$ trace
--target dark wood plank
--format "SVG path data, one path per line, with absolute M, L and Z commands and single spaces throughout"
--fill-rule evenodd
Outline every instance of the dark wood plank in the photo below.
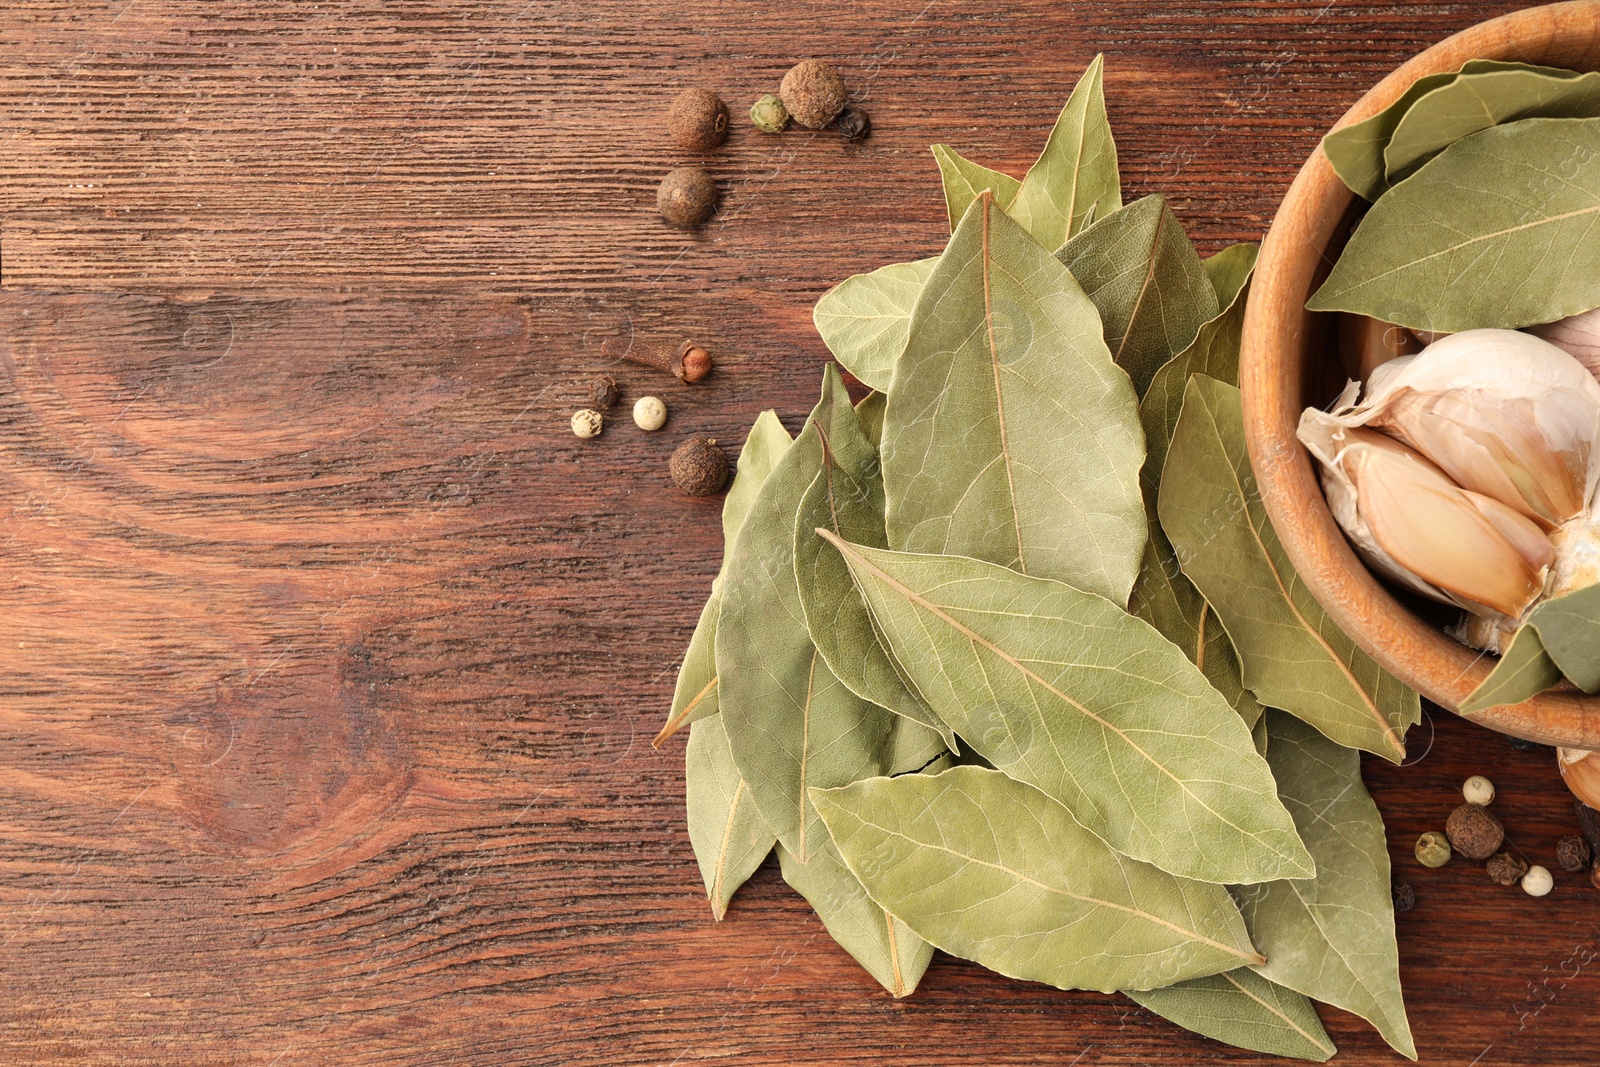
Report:
M 715 502 L 690 501 L 666 486 L 666 455 L 690 431 L 735 440 L 762 407 L 796 424 L 811 404 L 824 351 L 808 323 L 813 299 L 849 272 L 937 250 L 945 227 L 927 144 L 939 139 L 1012 172 L 1025 168 L 1084 63 L 1102 49 L 1129 196 L 1164 190 L 1205 250 L 1260 235 L 1300 159 L 1359 92 L 1419 47 L 1513 5 L 1345 3 L 882 3 L 869 12 L 819 5 L 349 1 L 281 6 L 141 0 L 93 4 L 14 3 L 0 45 L 0 478 L 6 501 L 0 559 L 0 1043 L 10 1064 L 632 1064 L 1260 1062 L 1183 1034 L 1122 999 L 1015 984 L 942 957 L 909 1001 L 878 992 L 768 867 L 713 924 L 683 828 L 681 749 L 649 747 L 720 548 Z M 1525 752 L 1436 711 L 1415 736 L 1415 766 L 1367 766 L 1397 864 L 1420 901 L 1401 921 L 1402 974 L 1424 1064 L 1593 1063 L 1600 897 L 1567 875 L 1544 901 L 1494 886 L 1468 864 L 1424 872 L 1409 856 L 1416 834 L 1441 825 L 1468 773 L 1490 774 L 1516 847 L 1545 862 L 1574 821 L 1548 752 Z M 765 137 L 743 128 L 709 162 L 728 190 L 723 216 L 693 238 L 660 227 L 651 207 L 655 180 L 685 157 L 668 146 L 656 113 L 681 84 L 713 84 L 739 109 L 804 54 L 834 56 L 876 120 L 873 139 L 849 148 L 828 133 Z M 627 398 L 655 391 L 673 408 L 669 433 L 648 437 L 623 424 L 584 444 L 565 429 L 606 336 L 631 329 L 664 339 L 694 334 L 719 352 L 718 373 L 696 388 L 623 367 Z M 1377 1037 L 1351 1016 L 1324 1012 L 1346 1063 L 1394 1062 Z

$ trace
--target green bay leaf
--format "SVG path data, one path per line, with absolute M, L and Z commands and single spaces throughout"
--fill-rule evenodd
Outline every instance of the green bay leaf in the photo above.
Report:
M 1267 758 L 1278 781 L 1281 796 L 1317 862 L 1316 878 L 1243 887 L 1234 892 L 1256 944 L 1266 953 L 1267 961 L 1252 968 L 1261 976 L 1307 996 L 1354 1013 L 1369 1021 L 1394 1049 L 1413 1059 L 1417 1058 L 1401 995 L 1391 893 L 1390 868 L 1381 816 L 1361 782 L 1359 756 L 1291 716 L 1269 708 L 1267 719 L 1271 740 Z
M 890 388 L 896 363 L 906 344 L 912 311 L 923 286 L 939 260 L 935 257 L 911 262 L 891 264 L 869 273 L 854 275 L 833 288 L 820 299 L 813 310 L 813 323 L 830 351 L 844 368 L 871 388 L 882 391 Z
M 1594 269 L 1593 249 L 1600 219 L 1600 119 L 1529 119 L 1484 130 L 1460 139 L 1379 200 L 1361 221 L 1330 275 L 1306 305 L 1310 310 L 1351 312 L 1416 329 L 1451 332 L 1480 328 L 1516 328 L 1559 319 L 1600 305 L 1600 272 Z
M 1245 446 L 1239 390 L 1200 374 L 1191 377 L 1162 474 L 1158 514 L 1186 575 L 1206 599 L 1226 629 L 1242 665 L 1244 682 L 1263 704 L 1291 711 L 1341 744 L 1369 751 L 1397 763 L 1404 759 L 1403 730 L 1420 719 L 1420 698 L 1364 654 L 1329 618 L 1293 569 L 1259 499 Z
M 1231 383 L 1236 381 L 1248 280 L 1255 260 L 1255 246 L 1241 245 L 1222 253 L 1214 277 L 1230 300 L 1225 310 L 1201 327 L 1192 345 L 1157 371 L 1139 407 L 1148 452 L 1140 475 L 1150 530 L 1143 564 L 1129 602 L 1129 609 L 1182 649 L 1250 726 L 1260 718 L 1261 706 L 1244 682 L 1237 655 L 1227 633 L 1193 583 L 1183 574 L 1175 551 L 1157 518 L 1159 482 L 1190 375 L 1203 374 Z
M 740 528 L 763 481 L 792 441 L 772 410 L 763 411 L 748 434 L 738 460 L 736 476 L 724 500 L 722 519 L 724 538 L 724 560 L 700 616 L 679 670 L 669 717 L 653 742 L 656 748 L 688 723 L 716 714 L 718 709 L 717 684 L 714 656 L 714 637 L 720 610 L 722 578 Z
M 1519 70 L 1558 75 L 1575 73 L 1515 63 L 1472 59 L 1458 71 L 1440 73 L 1419 78 L 1392 104 L 1377 115 L 1362 122 L 1332 132 L 1323 138 L 1322 149 L 1339 176 L 1350 189 L 1369 201 L 1374 201 L 1389 188 L 1384 153 L 1395 130 L 1413 105 L 1429 93 L 1454 82 L 1460 75 L 1509 70 Z
M 801 605 L 811 638 L 836 678 L 861 697 L 938 732 L 948 748 L 957 749 L 956 737 L 906 681 L 883 646 L 842 557 L 815 532 L 819 526 L 844 539 L 877 547 L 887 547 L 884 519 L 884 496 L 877 451 L 866 437 L 836 371 L 828 367 L 815 425 L 824 452 L 819 472 L 801 496 L 793 532 L 795 571 Z
M 1308 998 L 1269 981 L 1246 968 L 1242 968 L 1149 991 L 1130 991 L 1127 995 L 1138 1003 L 1182 1027 L 1229 1044 L 1269 1054 L 1325 1062 L 1337 1051 Z
M 1121 207 L 1119 174 L 1116 150 L 1105 108 L 1103 90 L 1103 56 L 1096 56 L 1079 80 L 1051 132 L 1041 154 L 1025 176 L 1007 212 L 1042 245 L 1053 250 L 1084 228 L 1092 218 L 1103 218 Z
M 913 993 L 932 959 L 933 946 L 874 901 L 844 862 L 830 838 L 814 849 L 808 861 L 801 863 L 787 849 L 778 850 L 784 880 L 808 901 L 834 940 L 862 965 L 896 999 Z
M 798 500 L 821 470 L 824 452 L 818 427 L 830 410 L 821 403 L 802 432 L 764 481 L 740 530 L 723 578 L 722 597 L 714 647 L 720 710 L 735 764 L 747 783 L 758 810 L 786 848 L 803 861 L 810 858 L 810 844 L 822 832 L 805 794 L 808 786 L 839 786 L 863 777 L 904 769 L 896 760 L 920 766 L 944 748 L 937 734 L 858 697 L 835 677 L 810 640 L 794 574 L 794 521 Z
M 1536 628 L 1525 625 L 1518 630 L 1511 643 L 1487 678 L 1461 704 L 1460 710 L 1463 715 L 1469 715 L 1493 707 L 1520 703 L 1559 683 L 1563 673 L 1546 651 Z
M 909 681 L 943 721 L 995 767 L 1066 805 L 1080 823 L 1115 849 L 1176 875 L 1208 881 L 1238 883 L 1308 875 L 1312 867 L 1245 724 L 1180 650 L 1147 624 L 1095 594 L 972 559 L 898 552 L 850 544 L 823 532 L 845 559 L 877 626 Z
M 1559 118 L 1592 118 L 1600 116 L 1600 71 L 1576 76 L 1575 71 L 1553 74 L 1531 69 L 1507 69 L 1464 74 L 1424 94 L 1404 113 L 1383 152 L 1388 184 L 1396 184 L 1458 139 L 1499 124 L 1534 117 Z
M 1022 184 L 1019 180 L 967 160 L 947 145 L 935 144 L 931 149 L 939 165 L 946 204 L 949 228 L 953 231 L 974 200 L 985 190 L 989 191 L 998 205 L 1004 210 L 1011 206 Z
M 1259 253 L 1259 246 L 1248 243 L 1241 243 L 1230 246 L 1202 261 L 1202 266 L 1212 284 L 1219 308 L 1226 310 L 1235 302 L 1239 294 L 1252 275 Z
M 885 412 L 882 449 L 889 544 L 898 549 L 974 556 L 1043 577 L 1057 578 L 1124 603 L 1138 569 L 1144 541 L 1144 515 L 1136 479 L 1143 452 L 1134 391 L 1125 373 L 1114 365 L 1101 335 L 1098 313 L 1067 270 L 986 197 L 979 197 L 962 220 L 919 299 Z
M 1175 877 L 1115 852 L 1075 822 L 1067 809 L 1030 787 L 994 770 L 961 765 L 938 774 L 868 779 L 840 789 L 814 791 L 813 798 L 841 855 L 873 899 L 935 946 L 1008 976 L 1070 988 L 1108 990 L 1146 988 L 1230 969 L 1260 959 L 1249 942 L 1235 907 L 1223 887 Z
M 686 753 L 686 803 L 688 831 L 715 918 L 721 920 L 735 891 L 753 874 L 776 844 L 776 836 L 756 809 L 747 784 L 735 766 L 721 716 L 714 716 L 697 721 L 691 727 Z
M 1461 705 L 1463 715 L 1496 706 L 1520 703 L 1557 684 L 1564 677 L 1587 693 L 1600 692 L 1600 585 L 1591 585 L 1541 603 L 1533 610 L 1490 675 Z
M 1195 250 L 1162 196 L 1153 194 L 1105 216 L 1067 241 L 1056 254 L 1099 310 L 1106 342 L 1116 363 L 1126 371 L 1141 397 L 1157 369 L 1192 343 L 1201 326 L 1219 312 L 1216 293 Z

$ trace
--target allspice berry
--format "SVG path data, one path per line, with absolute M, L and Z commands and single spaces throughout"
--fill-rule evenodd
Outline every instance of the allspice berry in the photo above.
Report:
M 692 229 L 702 224 L 712 216 L 716 209 L 718 194 L 715 182 L 705 171 L 695 167 L 682 167 L 669 172 L 663 179 L 658 189 L 657 200 L 658 211 L 667 223 L 680 229 Z
M 727 482 L 730 471 L 730 463 L 726 454 L 713 439 L 691 438 L 678 447 L 671 458 L 669 468 L 672 479 L 678 487 L 691 496 L 704 497 L 711 496 L 721 491 Z
M 1446 824 L 1446 833 L 1452 848 L 1470 859 L 1483 860 L 1493 855 L 1503 842 L 1504 832 L 1500 821 L 1484 807 L 1470 803 L 1462 803 L 1449 817 Z
M 1581 836 L 1569 835 L 1561 838 L 1558 842 L 1556 852 L 1558 865 L 1564 870 L 1570 872 L 1579 872 L 1588 868 L 1592 858 L 1592 851 L 1586 841 Z
M 1491 880 L 1497 884 L 1504 886 L 1516 885 L 1527 873 L 1529 868 L 1525 861 L 1507 852 L 1500 852 L 1487 861 L 1486 870 Z
M 668 112 L 669 132 L 678 145 L 689 151 L 706 151 L 719 145 L 726 139 L 729 123 L 729 112 L 725 104 L 714 92 L 701 88 L 688 88 L 675 99 Z
M 814 129 L 821 129 L 834 120 L 845 106 L 847 95 L 843 81 L 834 66 L 819 60 L 805 60 L 793 67 L 783 78 L 779 90 L 780 98 L 794 120 L 801 125 Z

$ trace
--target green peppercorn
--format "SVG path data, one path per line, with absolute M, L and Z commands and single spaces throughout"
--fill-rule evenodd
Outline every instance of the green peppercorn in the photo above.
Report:
M 777 95 L 765 94 L 757 99 L 750 109 L 750 118 L 753 125 L 762 132 L 773 134 L 781 133 L 787 127 L 791 117 L 783 102 Z
M 1444 834 L 1436 832 L 1425 832 L 1419 838 L 1415 847 L 1415 854 L 1418 862 L 1427 867 L 1438 868 L 1448 863 L 1452 856 L 1451 845 Z

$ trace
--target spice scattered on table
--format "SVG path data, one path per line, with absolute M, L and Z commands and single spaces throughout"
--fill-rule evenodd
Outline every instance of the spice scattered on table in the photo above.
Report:
M 1403 882 L 1396 882 L 1392 888 L 1392 897 L 1394 910 L 1398 914 L 1410 911 L 1415 905 L 1415 892 L 1412 886 Z
M 1449 841 L 1443 833 L 1430 831 L 1420 835 L 1414 850 L 1416 858 L 1424 867 L 1439 868 L 1447 864 L 1452 859 L 1452 849 Z
M 1464 802 L 1452 812 L 1447 821 L 1445 832 L 1453 849 L 1470 859 L 1483 860 L 1494 854 L 1504 841 L 1504 830 L 1499 820 L 1480 805 Z
M 814 129 L 821 129 L 834 120 L 846 105 L 847 91 L 842 78 L 832 65 L 824 61 L 811 59 L 796 64 L 783 78 L 778 95 L 787 110 L 797 124 Z
M 727 135 L 729 123 L 729 110 L 716 93 L 702 88 L 688 88 L 678 95 L 669 109 L 668 118 L 669 133 L 681 148 L 691 151 L 706 151 L 723 143 Z
M 1522 887 L 1530 896 L 1541 897 L 1550 893 L 1554 886 L 1553 874 L 1546 868 L 1537 864 L 1528 868 L 1526 873 L 1521 880 Z
M 1557 863 L 1564 871 L 1577 873 L 1586 870 L 1590 865 L 1593 857 L 1591 848 L 1581 836 L 1568 835 L 1562 837 L 1558 842 L 1556 851 Z
M 791 117 L 781 98 L 773 94 L 764 94 L 755 101 L 750 110 L 750 118 L 753 125 L 762 132 L 772 134 L 779 134 L 788 126 Z
M 663 401 L 653 396 L 643 396 L 636 401 L 633 408 L 633 420 L 640 429 L 647 431 L 656 431 L 663 427 L 667 418 L 667 408 Z
M 590 388 L 590 398 L 593 409 L 604 412 L 616 404 L 620 396 L 620 391 L 616 380 L 613 376 L 606 374 L 596 376 L 592 381 Z
M 669 172 L 663 179 L 658 189 L 657 198 L 658 211 L 668 224 L 681 229 L 692 229 L 706 222 L 715 212 L 718 199 L 718 190 L 715 182 L 708 173 L 698 167 L 680 167 Z
M 1504 886 L 1510 886 L 1518 883 L 1529 872 L 1529 864 L 1508 852 L 1498 852 L 1486 862 L 1486 871 L 1490 879 L 1497 884 Z
M 866 139 L 870 132 L 871 124 L 869 115 L 865 110 L 857 107 L 845 108 L 836 121 L 837 128 L 846 141 L 856 143 Z
M 665 371 L 688 383 L 696 383 L 704 379 L 713 369 L 714 360 L 704 347 L 688 339 L 670 349 L 634 338 L 627 339 L 613 338 L 602 343 L 601 353 L 608 358 L 623 360 Z
M 687 494 L 698 497 L 712 496 L 721 491 L 726 484 L 730 473 L 730 463 L 726 453 L 712 438 L 691 438 L 680 445 L 671 457 L 669 470 L 674 483 Z
M 1465 781 L 1462 792 L 1466 802 L 1482 806 L 1486 806 L 1494 800 L 1495 790 L 1493 783 L 1487 778 L 1481 775 L 1475 775 L 1470 777 Z
M 580 409 L 571 416 L 571 427 L 573 434 L 582 439 L 591 439 L 597 436 L 602 432 L 604 419 L 600 411 L 589 409 Z

